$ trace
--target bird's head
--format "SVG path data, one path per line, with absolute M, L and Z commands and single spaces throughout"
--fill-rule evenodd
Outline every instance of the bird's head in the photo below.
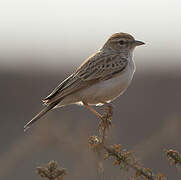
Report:
M 105 43 L 101 49 L 105 50 L 109 49 L 107 50 L 119 51 L 117 52 L 131 51 L 137 46 L 139 46 L 145 44 L 144 42 L 140 41 L 134 39 L 134 37 L 127 33 L 122 33 L 123 32 L 119 33 L 116 33 L 110 36 Z

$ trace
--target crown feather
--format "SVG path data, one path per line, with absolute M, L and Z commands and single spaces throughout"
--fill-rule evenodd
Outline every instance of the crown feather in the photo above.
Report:
M 133 36 L 127 33 L 119 32 L 121 33 L 116 33 L 110 36 L 109 40 L 117 39 L 124 38 L 132 40 L 135 40 Z

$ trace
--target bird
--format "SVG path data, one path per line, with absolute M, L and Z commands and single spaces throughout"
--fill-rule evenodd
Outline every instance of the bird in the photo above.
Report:
M 33 124 L 48 112 L 52 109 L 61 107 L 72 104 L 81 104 L 86 107 L 91 111 L 98 117 L 101 118 L 101 115 L 91 106 L 103 105 L 112 101 L 124 93 L 130 84 L 133 78 L 134 73 L 136 68 L 133 58 L 133 52 L 135 47 L 146 44 L 144 42 L 136 40 L 133 36 L 127 33 L 119 32 L 111 35 L 105 42 L 98 51 L 89 57 L 67 78 L 62 82 L 46 97 L 42 100 L 45 107 L 24 126 L 24 131 L 30 128 L 32 124 Z

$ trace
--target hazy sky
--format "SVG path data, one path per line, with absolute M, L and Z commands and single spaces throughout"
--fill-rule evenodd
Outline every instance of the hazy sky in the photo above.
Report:
M 158 56 L 161 64 L 164 58 L 171 59 L 171 64 L 181 64 L 181 0 L 108 0 L 110 1 L 102 0 L 38 0 L 0 0 L 0 65 L 18 66 L 23 64 L 24 66 L 31 64 L 40 65 L 43 63 L 46 65 L 69 64 L 75 63 L 77 66 L 85 58 L 99 48 L 109 35 L 116 32 L 128 32 L 135 36 L 135 38 L 146 42 L 146 46 L 136 49 L 136 58 L 138 62 L 145 63 L 144 59 L 148 59 L 147 64 L 154 62 L 158 64 Z M 67 57 L 65 61 L 62 57 Z M 37 57 L 42 57 L 37 59 Z

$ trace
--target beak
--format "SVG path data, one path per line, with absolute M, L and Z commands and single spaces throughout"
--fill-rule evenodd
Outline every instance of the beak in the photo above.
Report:
M 135 40 L 134 42 L 135 46 L 138 46 L 146 44 L 145 43 L 141 41 Z

